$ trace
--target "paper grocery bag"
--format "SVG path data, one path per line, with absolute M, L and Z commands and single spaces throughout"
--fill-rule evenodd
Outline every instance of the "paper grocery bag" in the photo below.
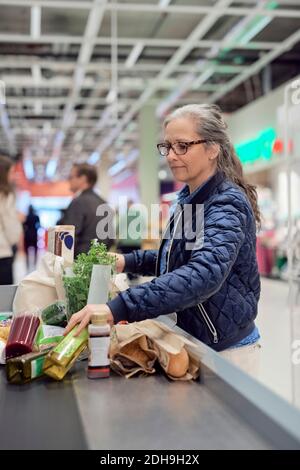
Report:
M 158 362 L 171 380 L 187 380 L 196 379 L 199 375 L 200 365 L 195 352 L 195 345 L 190 341 L 184 337 L 175 333 L 172 329 L 157 321 L 153 320 L 147 320 L 124 325 L 119 323 L 114 327 L 112 332 L 110 354 L 112 368 L 117 372 L 128 377 L 142 372 L 151 374 L 155 372 L 154 366 L 156 359 Z M 169 354 L 178 355 L 182 350 L 184 347 L 188 354 L 189 362 L 187 373 L 183 376 L 179 378 L 173 377 L 167 372 L 170 358 Z
M 136 323 L 125 325 L 117 325 L 112 329 L 111 338 L 110 351 L 111 367 L 116 372 L 128 378 L 137 374 L 151 374 L 155 373 L 154 364 L 157 358 L 157 354 L 146 336 L 140 333 L 136 328 Z
M 64 261 L 62 257 L 47 252 L 42 258 L 37 269 L 25 277 L 20 283 L 16 292 L 13 304 L 13 312 L 16 313 L 23 311 L 32 311 L 38 309 L 43 309 L 49 305 L 59 300 L 61 301 L 65 301 L 65 294 L 62 279 Z
M 182 335 L 175 333 L 171 328 L 164 324 L 155 320 L 146 320 L 137 323 L 137 329 L 148 337 L 152 341 L 154 348 L 158 355 L 158 360 L 161 366 L 170 379 L 175 380 L 186 380 L 197 379 L 200 373 L 200 362 L 196 353 L 196 345 Z M 169 354 L 176 355 L 181 352 L 182 348 L 185 348 L 189 358 L 189 365 L 186 374 L 181 377 L 173 377 L 168 373 L 168 369 L 170 357 Z

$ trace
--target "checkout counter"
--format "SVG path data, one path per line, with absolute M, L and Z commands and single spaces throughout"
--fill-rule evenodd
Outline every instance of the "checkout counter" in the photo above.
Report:
M 193 382 L 172 382 L 163 375 L 125 379 L 112 373 L 110 379 L 89 380 L 86 375 L 87 361 L 77 362 L 62 382 L 56 382 L 48 378 L 41 378 L 29 384 L 17 386 L 6 383 L 4 366 L 0 366 L 0 449 L 62 449 L 125 450 L 244 449 L 300 449 L 300 411 L 230 363 L 213 350 L 174 326 L 174 330 L 184 335 L 194 342 L 202 364 L 200 380 Z M 15 286 L 0 286 L 0 311 L 10 310 L 15 290 Z M 169 319 L 161 317 L 161 321 L 168 323 Z

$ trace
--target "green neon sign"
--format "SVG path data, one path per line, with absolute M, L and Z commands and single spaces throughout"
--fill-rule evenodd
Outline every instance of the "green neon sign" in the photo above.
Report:
M 235 149 L 238 156 L 243 164 L 250 164 L 260 160 L 270 160 L 272 156 L 272 152 L 275 140 L 276 140 L 276 133 L 274 128 L 268 128 L 259 133 L 259 135 L 255 138 L 235 145 Z

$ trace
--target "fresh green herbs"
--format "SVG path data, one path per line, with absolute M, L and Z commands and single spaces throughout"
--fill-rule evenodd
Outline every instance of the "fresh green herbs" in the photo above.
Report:
M 83 308 L 87 303 L 89 289 L 93 266 L 94 264 L 107 265 L 111 265 L 113 275 L 115 268 L 116 257 L 108 253 L 106 245 L 97 241 L 99 240 L 92 240 L 90 249 L 88 253 L 79 254 L 73 264 L 73 276 L 64 276 L 64 285 L 66 294 L 68 309 L 68 319 L 73 314 Z

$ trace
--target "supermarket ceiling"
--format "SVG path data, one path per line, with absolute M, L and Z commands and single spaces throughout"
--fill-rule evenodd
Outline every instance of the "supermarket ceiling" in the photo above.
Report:
M 33 164 L 29 170 L 37 180 L 50 179 L 55 175 L 66 176 L 73 161 L 88 160 L 95 163 L 101 158 L 109 158 L 112 163 L 127 155 L 129 163 L 132 152 L 138 145 L 138 112 L 149 99 L 157 99 L 157 116 L 162 117 L 174 106 L 195 102 L 216 102 L 227 112 L 232 112 L 300 73 L 300 0 L 118 0 L 0 0 L 0 91 L 2 95 L 5 84 L 6 104 L 0 104 L 0 149 L 21 155 Z

